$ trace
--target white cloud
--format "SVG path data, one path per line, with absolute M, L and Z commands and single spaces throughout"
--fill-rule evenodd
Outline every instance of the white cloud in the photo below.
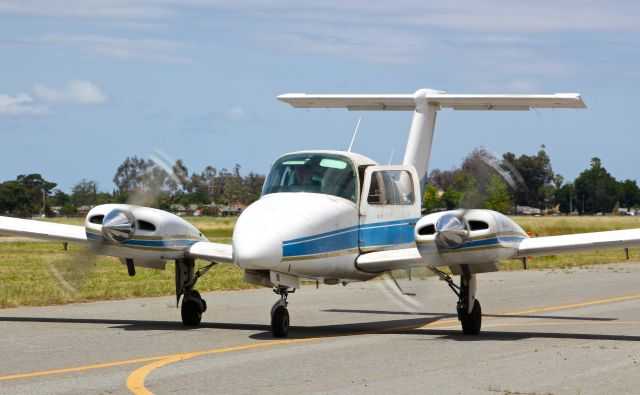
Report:
M 248 115 L 245 110 L 241 107 L 240 106 L 236 106 L 226 111 L 226 118 L 233 121 L 242 121 L 248 119 Z
M 0 93 L 0 116 L 13 116 L 36 117 L 50 115 L 51 113 L 47 106 L 39 105 L 33 103 L 33 100 L 28 94 L 21 93 L 13 97 Z
M 28 15 L 41 17 L 70 18 L 84 19 L 88 18 L 105 19 L 160 19 L 167 18 L 177 13 L 159 2 L 146 0 L 134 2 L 130 2 L 119 0 L 66 0 L 62 1 L 48 0 L 2 0 L 0 4 L 0 14 Z
M 95 85 L 87 81 L 76 80 L 72 80 L 60 89 L 50 88 L 42 84 L 38 84 L 34 87 L 34 91 L 40 100 L 48 103 L 63 104 L 67 103 L 74 104 L 98 104 L 103 103 L 107 100 L 107 96 Z
M 43 44 L 48 48 L 55 48 L 79 50 L 89 54 L 103 56 L 123 60 L 135 60 L 154 63 L 179 64 L 191 64 L 192 60 L 174 54 L 188 45 L 172 41 L 151 39 L 134 39 L 96 35 L 47 35 L 43 37 L 35 40 L 23 40 L 24 43 Z

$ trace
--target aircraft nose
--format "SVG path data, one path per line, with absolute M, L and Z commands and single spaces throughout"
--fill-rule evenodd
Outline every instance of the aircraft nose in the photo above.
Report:
M 282 238 L 275 228 L 267 226 L 253 226 L 249 223 L 241 223 L 239 221 L 234 230 L 232 243 L 235 263 L 239 266 L 246 269 L 263 270 L 271 270 L 276 269 L 281 262 L 282 258 Z

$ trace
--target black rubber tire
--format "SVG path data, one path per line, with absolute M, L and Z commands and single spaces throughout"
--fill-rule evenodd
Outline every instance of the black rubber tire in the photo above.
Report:
M 287 337 L 288 333 L 290 320 L 288 311 L 286 307 L 282 306 L 277 306 L 272 315 L 271 324 L 273 336 L 279 338 Z
M 482 315 L 481 307 L 480 302 L 476 299 L 472 310 L 470 314 L 465 314 L 461 322 L 464 335 L 478 335 L 481 329 Z
M 202 317 L 202 301 L 192 297 L 188 297 L 183 299 L 181 309 L 181 313 L 182 321 L 185 326 L 197 326 L 200 324 Z

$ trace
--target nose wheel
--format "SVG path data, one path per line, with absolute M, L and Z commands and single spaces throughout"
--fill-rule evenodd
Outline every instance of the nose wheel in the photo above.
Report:
M 290 324 L 290 319 L 287 307 L 288 304 L 287 299 L 289 293 L 295 292 L 295 289 L 291 290 L 285 287 L 278 287 L 274 289 L 274 293 L 281 295 L 280 296 L 280 300 L 274 304 L 271 310 L 271 327 L 273 336 L 279 338 L 287 337 Z

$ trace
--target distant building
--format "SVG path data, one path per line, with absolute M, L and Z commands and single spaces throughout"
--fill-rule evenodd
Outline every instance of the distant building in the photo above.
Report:
M 543 211 L 541 209 L 527 206 L 521 206 L 517 205 L 516 208 L 516 215 L 542 215 Z
M 217 205 L 217 208 L 220 216 L 239 216 L 244 210 L 247 206 L 241 203 L 234 203 L 236 204 L 226 205 Z
M 88 205 L 84 205 L 77 208 L 75 215 L 82 217 L 85 217 L 88 213 L 93 207 L 93 206 Z

